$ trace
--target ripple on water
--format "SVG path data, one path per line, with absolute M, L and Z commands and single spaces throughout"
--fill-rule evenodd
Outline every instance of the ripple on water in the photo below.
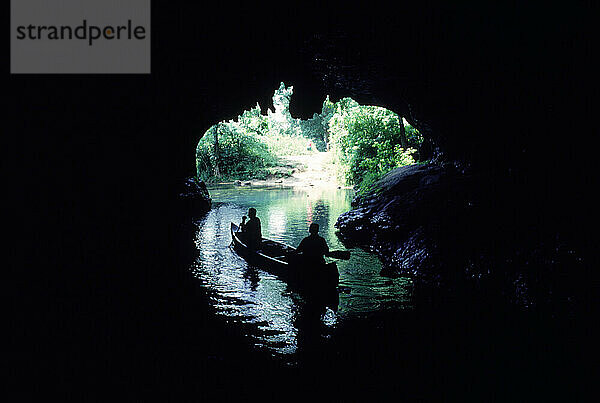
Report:
M 196 223 L 198 228 L 195 241 L 199 256 L 191 269 L 202 285 L 209 290 L 210 302 L 218 313 L 234 325 L 253 324 L 242 328 L 258 347 L 279 355 L 291 356 L 298 350 L 298 333 L 317 332 L 318 337 L 330 338 L 332 329 L 343 324 L 344 320 L 384 309 L 411 309 L 411 282 L 406 278 L 390 279 L 379 276 L 381 264 L 375 256 L 359 249 L 352 249 L 352 258 L 348 261 L 338 261 L 341 290 L 337 310 L 330 307 L 315 307 L 287 288 L 287 284 L 265 271 L 251 267 L 230 248 L 230 222 L 239 223 L 242 215 L 246 215 L 249 207 L 255 207 L 262 224 L 263 236 L 296 246 L 306 234 L 310 223 L 317 222 L 321 229 L 320 233 L 327 241 L 332 250 L 345 249 L 335 234 L 334 225 L 339 215 L 349 210 L 353 192 L 346 189 L 327 189 L 255 188 L 224 186 L 209 189 L 213 200 L 213 209 L 202 219 Z

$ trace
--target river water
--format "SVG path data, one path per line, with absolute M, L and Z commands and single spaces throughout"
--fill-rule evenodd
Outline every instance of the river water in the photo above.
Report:
M 352 395 L 352 388 L 367 384 L 373 390 L 417 397 L 458 395 L 479 394 L 477 401 L 497 400 L 498 393 L 511 396 L 559 397 L 560 401 L 570 401 L 578 392 L 573 388 L 589 370 L 579 364 L 583 355 L 574 331 L 573 320 L 556 321 L 514 306 L 501 303 L 487 294 L 418 287 L 407 278 L 389 278 L 380 276 L 381 264 L 376 256 L 359 249 L 351 249 L 351 260 L 337 262 L 340 275 L 339 299 L 335 303 L 323 304 L 308 300 L 288 289 L 287 284 L 259 268 L 250 266 L 231 249 L 230 222 L 239 223 L 250 207 L 256 207 L 265 237 L 296 246 L 307 235 L 310 222 L 317 222 L 331 250 L 345 249 L 337 237 L 334 225 L 339 215 L 349 210 L 353 194 L 352 190 L 336 189 L 218 186 L 209 189 L 213 202 L 212 210 L 196 223 L 195 241 L 197 257 L 191 267 L 195 279 L 208 297 L 209 315 L 224 324 L 226 331 L 243 336 L 253 353 L 295 373 L 302 371 L 312 381 L 320 380 L 328 384 L 334 375 L 343 382 L 332 384 L 346 395 Z M 286 371 L 264 372 L 251 360 L 242 356 L 240 365 L 246 369 L 255 368 L 257 379 L 270 379 L 273 386 L 278 373 L 284 379 L 297 379 Z
M 377 312 L 410 310 L 412 306 L 412 282 L 406 278 L 392 279 L 380 276 L 381 264 L 376 256 L 360 249 L 351 249 L 351 258 L 347 261 L 337 260 L 340 275 L 339 302 L 325 306 L 315 306 L 287 288 L 287 284 L 259 268 L 249 267 L 245 260 L 238 256 L 231 247 L 230 222 L 239 223 L 250 207 L 255 207 L 261 220 L 264 237 L 296 246 L 308 233 L 309 223 L 316 222 L 320 227 L 320 233 L 326 240 L 331 250 L 345 250 L 337 237 L 334 225 L 339 215 L 349 210 L 354 191 L 347 189 L 305 189 L 278 187 L 217 186 L 208 188 L 214 203 L 211 211 L 197 223 L 196 244 L 198 256 L 192 268 L 195 276 L 209 294 L 211 303 L 217 314 L 233 326 L 240 326 L 256 347 L 290 362 L 294 362 L 294 355 L 306 340 L 332 339 L 335 330 L 343 327 L 347 321 Z

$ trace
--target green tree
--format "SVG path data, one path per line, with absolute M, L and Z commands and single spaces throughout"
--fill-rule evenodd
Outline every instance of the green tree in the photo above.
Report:
M 363 187 L 374 182 L 378 178 L 396 167 L 415 163 L 414 154 L 419 143 L 419 139 L 415 134 L 416 130 L 410 129 L 410 141 L 407 129 L 402 120 L 397 114 L 385 108 L 373 106 L 362 106 L 350 98 L 345 98 L 335 103 L 335 111 L 329 120 L 329 136 L 332 143 L 339 174 L 347 184 L 353 184 Z M 328 110 L 332 106 L 327 105 Z
M 264 177 L 268 168 L 277 165 L 277 157 L 270 152 L 268 146 L 262 142 L 253 134 L 249 134 L 243 126 L 237 122 L 223 122 L 211 127 L 205 134 L 199 142 L 196 151 L 197 176 L 207 182 L 211 182 L 241 178 Z
M 266 116 L 262 115 L 260 105 L 242 112 L 236 120 L 222 121 L 208 129 L 198 144 L 196 156 L 198 176 L 207 181 L 241 178 L 264 177 L 272 166 L 277 163 L 277 156 L 307 153 L 306 147 L 307 139 L 311 139 L 319 151 L 330 150 L 334 156 L 333 161 L 340 181 L 366 189 L 380 177 L 395 167 L 415 163 L 418 156 L 416 152 L 423 139 L 419 132 L 395 113 L 382 107 L 360 105 L 351 98 L 347 97 L 333 103 L 327 95 L 320 112 L 308 120 L 294 119 L 288 111 L 294 87 L 288 87 L 282 82 L 273 95 L 274 112 L 269 109 Z

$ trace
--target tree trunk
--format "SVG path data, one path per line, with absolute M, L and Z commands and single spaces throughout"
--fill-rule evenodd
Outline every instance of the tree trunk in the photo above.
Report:
M 219 129 L 218 131 L 218 126 L 215 126 L 215 130 L 214 131 L 215 135 L 214 140 L 214 152 L 213 150 L 214 156 L 214 162 L 215 160 L 214 167 L 214 173 L 215 177 L 219 177 L 220 176 L 219 165 L 219 152 L 218 137 Z
M 405 127 L 403 122 L 403 118 L 399 116 L 400 134 L 400 140 L 402 148 L 405 150 L 408 148 L 408 141 L 406 135 Z

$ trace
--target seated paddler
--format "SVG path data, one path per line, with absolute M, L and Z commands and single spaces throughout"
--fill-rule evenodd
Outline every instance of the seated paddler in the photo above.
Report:
M 301 253 L 307 264 L 322 265 L 326 263 L 324 258 L 329 252 L 329 248 L 325 239 L 318 234 L 319 230 L 319 225 L 316 223 L 312 223 L 309 227 L 309 235 L 302 240 L 297 249 L 297 253 Z
M 245 224 L 243 230 L 248 247 L 251 250 L 259 250 L 261 246 L 262 235 L 261 228 L 261 224 L 260 219 L 256 216 L 257 212 L 255 208 L 249 208 L 248 213 L 249 220 Z

